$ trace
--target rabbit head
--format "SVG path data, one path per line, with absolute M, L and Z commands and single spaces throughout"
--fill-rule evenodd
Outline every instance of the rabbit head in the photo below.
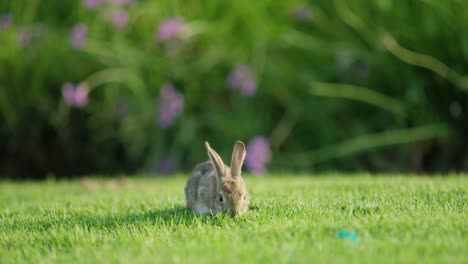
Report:
M 250 201 L 250 196 L 247 190 L 247 187 L 241 175 L 241 170 L 246 154 L 245 144 L 240 141 L 237 141 L 234 146 L 230 167 L 226 166 L 217 152 L 211 148 L 208 142 L 205 142 L 209 157 L 218 178 L 217 194 L 215 204 L 216 211 L 227 211 L 233 217 L 239 216 L 246 212 L 248 209 Z

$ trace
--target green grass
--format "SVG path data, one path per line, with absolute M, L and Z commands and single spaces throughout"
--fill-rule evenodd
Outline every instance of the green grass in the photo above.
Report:
M 343 176 L 330 174 L 317 177 L 296 176 L 280 177 L 246 178 L 252 197 L 252 207 L 248 214 L 237 220 L 224 216 L 211 217 L 196 216 L 184 209 L 183 189 L 185 178 L 142 178 L 118 180 L 103 180 L 91 179 L 72 181 L 50 181 L 38 183 L 0 182 L 0 263 L 30 262 L 35 263 L 59 262 L 108 263 L 118 262 L 173 263 L 241 262 L 286 263 L 461 263 L 468 261 L 467 221 L 467 175 L 444 177 L 407 177 L 397 176 L 373 177 L 365 175 Z M 356 231 L 360 241 L 341 240 L 336 233 L 342 229 Z

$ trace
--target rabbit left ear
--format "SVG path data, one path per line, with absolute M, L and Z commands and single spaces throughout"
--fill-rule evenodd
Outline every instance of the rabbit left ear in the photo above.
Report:
M 219 155 L 215 150 L 211 148 L 208 142 L 205 142 L 205 145 L 207 149 L 211 162 L 213 165 L 215 169 L 217 175 L 219 179 L 223 179 L 227 177 L 225 170 L 224 162 L 223 161 Z
M 234 146 L 230 167 L 231 171 L 231 176 L 234 178 L 240 176 L 243 163 L 246 156 L 246 151 L 244 143 L 240 141 L 237 141 Z

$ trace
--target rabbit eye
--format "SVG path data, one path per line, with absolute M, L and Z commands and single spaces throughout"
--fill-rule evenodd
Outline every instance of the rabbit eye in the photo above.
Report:
M 220 193 L 218 197 L 219 202 L 223 202 L 223 197 Z

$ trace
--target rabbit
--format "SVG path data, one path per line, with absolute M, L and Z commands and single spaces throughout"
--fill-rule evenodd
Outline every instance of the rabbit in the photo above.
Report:
M 230 167 L 225 164 L 217 152 L 211 148 L 208 142 L 205 143 L 210 160 L 196 165 L 187 181 L 186 185 L 184 189 L 187 208 L 192 210 L 199 214 L 210 214 L 214 215 L 223 211 L 227 211 L 232 218 L 243 214 L 248 211 L 250 200 L 250 196 L 245 183 L 241 175 L 241 170 L 246 154 L 245 144 L 238 140 L 234 145 Z

